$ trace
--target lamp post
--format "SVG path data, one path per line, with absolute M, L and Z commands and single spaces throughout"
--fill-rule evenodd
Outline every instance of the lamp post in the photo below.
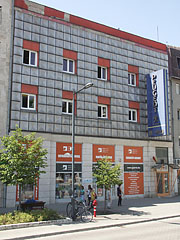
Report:
M 74 185 L 75 181 L 74 176 L 74 164 L 75 160 L 74 162 L 75 145 L 75 95 L 83 90 L 84 90 L 93 86 L 93 83 L 88 83 L 85 85 L 80 89 L 76 91 L 74 89 L 73 92 L 73 98 L 72 115 L 72 196 L 71 200 L 72 206 L 72 220 L 74 221 L 76 217 L 75 214 L 75 205 L 74 196 L 75 198 L 74 193 L 75 193 L 74 190 Z

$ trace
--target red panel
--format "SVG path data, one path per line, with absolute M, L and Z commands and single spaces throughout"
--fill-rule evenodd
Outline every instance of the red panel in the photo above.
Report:
M 73 92 L 69 91 L 63 91 L 62 94 L 62 98 L 65 99 L 73 100 Z
M 98 96 L 98 102 L 99 104 L 110 105 L 110 103 L 111 99 L 108 97 L 106 97 Z
M 139 72 L 139 67 L 138 66 L 128 65 L 128 72 L 138 74 Z
M 23 40 L 23 48 L 34 51 L 39 52 L 39 43 L 31 41 L 25 40 Z
M 37 95 L 38 93 L 38 87 L 36 86 L 24 84 L 22 84 L 21 87 L 21 92 L 23 93 L 27 93 Z
M 124 146 L 124 162 L 129 163 L 143 163 L 143 147 L 131 146 Z
M 109 68 L 110 66 L 110 60 L 108 59 L 106 59 L 98 57 L 98 65 L 101 66 Z
M 124 39 L 134 42 L 138 44 L 141 44 L 148 47 L 157 49 L 163 51 L 167 53 L 167 48 L 164 44 L 147 39 L 141 37 L 116 29 L 110 27 L 94 22 L 81 18 L 76 16 L 70 15 L 70 21 L 71 23 L 79 25 L 85 27 L 111 35 Z
M 124 194 L 127 195 L 133 195 L 144 194 L 144 176 L 143 172 L 131 172 L 127 173 L 124 173 Z
M 139 109 L 139 103 L 138 102 L 130 101 L 129 102 L 129 108 L 135 109 Z
M 28 10 L 28 7 L 24 0 L 15 0 L 14 2 L 14 6 L 17 7 L 22 8 Z
M 110 161 L 114 162 L 115 160 L 115 149 L 114 145 L 97 145 L 93 144 L 93 162 L 98 162 L 96 161 L 100 160 L 104 158 L 108 158 Z
M 55 17 L 59 18 L 64 19 L 64 12 L 57 10 L 56 10 L 52 8 L 46 7 L 45 5 L 44 10 L 44 15 L 47 16 L 51 17 Z
M 77 52 L 71 51 L 72 50 L 63 49 L 63 56 L 66 58 L 74 60 L 77 60 Z
M 72 162 L 72 143 L 63 143 L 57 142 L 56 145 L 56 161 L 59 162 Z M 80 144 L 76 143 L 75 146 L 75 153 L 74 151 L 75 162 L 82 162 L 82 144 Z

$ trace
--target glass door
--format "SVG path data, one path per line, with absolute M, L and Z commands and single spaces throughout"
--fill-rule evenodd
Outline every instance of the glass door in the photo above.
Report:
M 157 195 L 160 196 L 164 196 L 169 194 L 169 175 L 168 173 L 160 172 L 161 173 L 157 173 Z

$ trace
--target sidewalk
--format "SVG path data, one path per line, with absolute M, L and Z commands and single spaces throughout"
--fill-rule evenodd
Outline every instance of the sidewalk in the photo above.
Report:
M 132 199 L 128 199 L 123 200 L 123 205 L 119 207 L 117 205 L 117 201 L 113 203 L 112 209 L 108 209 L 106 216 L 102 214 L 103 208 L 103 204 L 99 203 L 97 210 L 97 217 L 93 219 L 93 221 L 89 223 L 83 223 L 73 222 L 67 224 L 63 224 L 54 223 L 42 226 L 24 228 L 18 229 L 4 230 L 0 231 L 0 239 L 20 239 L 24 237 L 33 236 L 39 237 L 42 236 L 52 236 L 54 235 L 80 231 L 85 231 L 116 226 L 121 226 L 131 224 L 135 224 L 143 222 L 152 221 L 173 217 L 180 217 L 180 195 L 175 197 L 153 198 Z M 65 204 L 57 204 L 48 206 L 62 213 L 65 211 Z

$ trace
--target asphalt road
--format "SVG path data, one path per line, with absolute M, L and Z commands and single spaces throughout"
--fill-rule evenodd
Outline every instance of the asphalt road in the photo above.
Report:
M 70 240 L 90 240 L 94 239 L 101 240 L 120 240 L 118 239 L 127 240 L 180 240 L 180 217 L 175 218 L 171 218 L 157 221 L 128 225 L 120 227 L 108 227 L 104 229 L 85 231 L 73 233 L 58 234 L 57 232 L 46 237 L 40 236 L 39 235 L 37 239 L 33 237 L 33 240 Z M 17 230 L 13 230 L 14 234 L 13 235 L 11 231 L 11 237 L 9 238 L 8 235 L 3 239 L 19 239 L 15 238 Z M 32 239 L 31 237 L 24 237 L 20 240 L 27 240 Z

